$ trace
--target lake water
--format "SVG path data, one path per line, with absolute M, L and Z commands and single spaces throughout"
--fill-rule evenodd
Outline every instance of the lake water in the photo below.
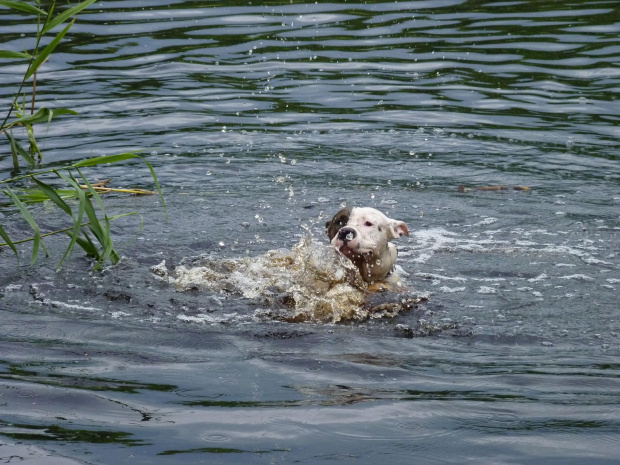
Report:
M 109 214 L 134 211 L 142 214 L 114 221 L 114 237 L 123 261 L 96 273 L 80 250 L 58 274 L 55 269 L 66 244 L 60 237 L 45 240 L 52 257 L 18 268 L 10 250 L 0 250 L 0 461 L 51 464 L 218 464 L 351 463 L 616 464 L 620 458 L 620 245 L 620 4 L 615 0 L 535 0 L 486 2 L 455 0 L 368 2 L 275 0 L 271 1 L 101 1 L 86 10 L 38 75 L 38 104 L 79 110 L 80 117 L 61 117 L 39 133 L 44 169 L 95 156 L 141 149 L 158 174 L 165 195 L 168 219 L 157 197 L 107 196 Z M 411 235 L 397 241 L 400 265 L 410 288 L 430 296 L 418 309 L 390 318 L 339 324 L 284 323 L 255 317 L 259 306 L 251 300 L 213 292 L 178 292 L 154 279 L 149 268 L 165 260 L 170 266 L 202 253 L 217 259 L 256 257 L 272 249 L 289 249 L 308 234 L 325 243 L 324 222 L 343 205 L 374 207 L 408 224 Z M 92 180 L 110 178 L 114 187 L 155 187 L 144 163 L 134 161 L 86 170 Z M 35 27 L 27 16 L 0 8 L 1 49 L 22 50 L 31 47 Z M 3 113 L 21 81 L 24 65 L 3 60 L 0 65 L 0 101 Z M 43 231 L 61 228 L 65 218 L 48 204 L 33 207 Z M 0 222 L 18 238 L 30 234 L 18 213 L 2 206 Z M 421 320 L 460 328 L 423 336 L 415 331 Z M 12 167 L 5 142 L 0 153 L 0 179 L 8 178 Z M 510 189 L 490 192 L 468 188 L 502 185 Z M 22 248 L 22 262 L 28 263 L 30 249 Z

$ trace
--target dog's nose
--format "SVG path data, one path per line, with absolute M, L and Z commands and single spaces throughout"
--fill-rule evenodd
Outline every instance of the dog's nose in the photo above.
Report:
M 343 242 L 346 243 L 353 240 L 356 236 L 356 232 L 354 229 L 345 227 L 346 228 L 341 228 L 338 233 L 338 239 Z

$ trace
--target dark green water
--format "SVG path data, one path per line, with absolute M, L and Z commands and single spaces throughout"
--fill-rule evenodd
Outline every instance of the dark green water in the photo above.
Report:
M 85 158 L 141 148 L 157 172 L 167 198 L 169 221 L 155 197 L 109 196 L 106 203 L 111 213 L 141 211 L 145 227 L 133 216 L 113 223 L 123 261 L 96 274 L 78 251 L 61 274 L 54 271 L 64 249 L 57 238 L 46 241 L 52 257 L 18 269 L 10 251 L 0 250 L 0 460 L 50 464 L 185 463 L 231 464 L 320 463 L 613 464 L 620 458 L 620 310 L 618 306 L 620 207 L 620 7 L 617 1 L 540 1 L 286 2 L 98 2 L 83 14 L 38 76 L 40 105 L 74 108 L 81 117 L 61 117 L 39 135 L 44 169 Z M 204 253 L 220 258 L 255 256 L 274 248 L 289 248 L 308 232 L 323 239 L 323 224 L 342 204 L 372 206 L 408 223 L 411 237 L 399 240 L 399 262 L 411 287 L 431 294 L 425 306 L 392 319 L 337 325 L 289 324 L 256 320 L 253 302 L 207 293 L 178 293 L 155 282 L 148 267 Z M 0 7 L 0 49 L 21 50 L 31 47 L 34 26 L 27 18 Z M 114 185 L 153 188 L 148 170 L 139 162 L 88 170 L 93 179 L 111 178 Z M 21 79 L 22 63 L 0 61 L 0 107 L 4 113 Z M 421 319 L 460 324 L 465 331 L 410 338 L 397 325 L 413 326 Z M 63 226 L 63 217 L 45 204 L 34 209 L 45 231 Z M 18 214 L 3 208 L 0 221 L 13 234 L 29 234 Z M 458 186 L 528 186 L 531 191 L 457 191 Z M 0 179 L 9 177 L 12 166 L 6 144 L 0 147 Z

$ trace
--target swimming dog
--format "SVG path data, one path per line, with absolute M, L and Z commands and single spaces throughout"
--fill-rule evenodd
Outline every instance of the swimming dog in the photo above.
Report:
M 366 207 L 350 207 L 341 209 L 330 221 L 326 222 L 327 234 L 332 245 L 353 262 L 359 270 L 363 280 L 369 283 L 386 282 L 396 284 L 399 280 L 394 268 L 397 256 L 397 250 L 390 240 L 409 235 L 408 227 L 404 222 L 389 218 L 374 208 Z

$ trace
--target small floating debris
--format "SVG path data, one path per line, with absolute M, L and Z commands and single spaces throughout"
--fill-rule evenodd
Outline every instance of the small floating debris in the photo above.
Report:
M 138 188 L 115 188 L 107 187 L 111 180 L 107 179 L 102 181 L 91 183 L 92 188 L 99 193 L 106 193 L 113 192 L 128 193 L 138 195 L 150 195 L 157 194 L 157 192 L 147 190 Z M 89 190 L 89 187 L 86 185 L 80 185 L 81 188 L 85 190 Z

